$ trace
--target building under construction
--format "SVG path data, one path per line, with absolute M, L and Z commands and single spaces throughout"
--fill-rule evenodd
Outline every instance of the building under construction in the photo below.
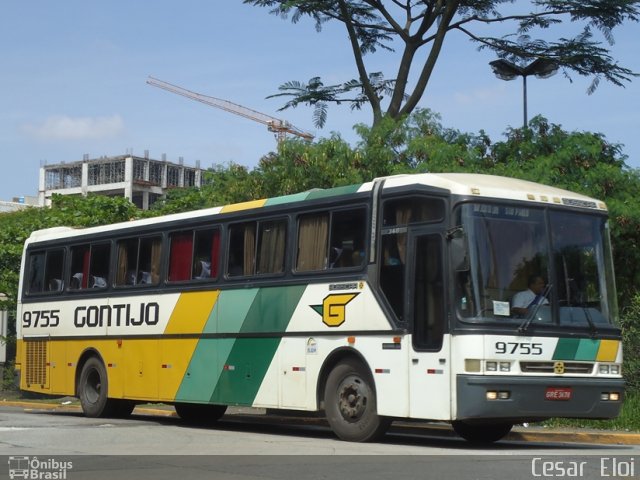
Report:
M 129 155 L 91 159 L 86 154 L 82 161 L 45 165 L 40 168 L 39 191 L 39 206 L 49 206 L 53 193 L 68 195 L 86 195 L 90 193 L 112 196 L 124 196 L 141 209 L 148 209 L 154 202 L 163 197 L 169 189 L 181 187 L 200 187 L 202 183 L 202 172 L 198 163 L 195 167 L 184 166 L 181 158 L 178 164 L 168 162 L 163 154 L 163 160 L 150 159 L 146 151 L 144 157 Z

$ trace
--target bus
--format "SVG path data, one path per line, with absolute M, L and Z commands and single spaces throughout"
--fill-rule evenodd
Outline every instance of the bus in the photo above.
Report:
M 97 227 L 78 229 L 61 227 L 34 232 L 26 242 L 21 268 L 17 317 L 17 362 L 22 390 L 53 395 L 76 395 L 87 417 L 128 416 L 139 402 L 161 402 L 174 405 L 178 416 L 189 421 L 216 421 L 232 405 L 277 410 L 323 412 L 336 437 L 349 441 L 373 441 L 383 435 L 394 419 L 450 422 L 459 435 L 472 442 L 494 442 L 506 436 L 513 425 L 556 417 L 607 419 L 618 415 L 623 402 L 622 352 L 606 204 L 582 195 L 522 180 L 475 174 L 410 174 L 376 179 L 370 182 Z M 517 306 L 527 294 L 536 300 Z

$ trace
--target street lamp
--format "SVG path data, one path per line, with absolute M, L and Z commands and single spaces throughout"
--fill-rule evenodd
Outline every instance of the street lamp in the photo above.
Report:
M 522 76 L 523 80 L 523 95 L 524 117 L 524 128 L 528 127 L 527 112 L 527 84 L 526 80 L 528 76 L 533 75 L 542 79 L 547 78 L 555 74 L 558 69 L 557 63 L 548 59 L 538 58 L 523 68 L 507 60 L 501 59 L 490 62 L 492 68 L 495 75 L 502 80 L 509 81 L 514 79 L 518 76 Z

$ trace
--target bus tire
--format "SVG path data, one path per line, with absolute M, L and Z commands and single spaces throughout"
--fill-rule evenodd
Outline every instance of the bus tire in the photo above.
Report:
M 335 366 L 328 376 L 326 384 L 324 400 L 326 417 L 332 430 L 341 440 L 357 442 L 364 442 L 375 441 L 385 434 L 391 422 L 388 418 L 379 416 L 377 412 L 377 401 L 373 381 L 369 372 L 361 363 L 352 359 L 347 359 Z
M 214 423 L 222 417 L 226 411 L 227 405 L 196 404 L 188 403 L 176 403 L 174 406 L 176 412 L 181 419 L 188 423 L 197 424 L 209 424 Z
M 80 376 L 77 390 L 82 409 L 85 415 L 92 418 L 109 416 L 113 408 L 113 403 L 108 400 L 108 379 L 106 370 L 101 360 L 96 357 L 90 357 L 85 363 L 82 369 Z
M 455 421 L 451 423 L 454 431 L 460 436 L 469 442 L 476 444 L 486 444 L 495 442 L 500 440 L 506 436 L 511 430 L 514 424 L 508 423 L 501 423 L 481 424 L 469 423 L 462 421 Z

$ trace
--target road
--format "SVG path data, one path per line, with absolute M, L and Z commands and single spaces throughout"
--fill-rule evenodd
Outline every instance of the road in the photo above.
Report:
M 328 428 L 317 422 L 296 421 L 284 424 L 278 417 L 227 415 L 213 427 L 187 426 L 175 417 L 135 413 L 130 419 L 89 419 L 74 411 L 44 410 L 1 406 L 0 411 L 0 455 L 5 466 L 10 457 L 37 457 L 45 469 L 69 460 L 74 467 L 66 472 L 66 479 L 131 478 L 135 472 L 136 479 L 200 478 L 245 480 L 252 479 L 277 479 L 336 478 L 342 476 L 357 479 L 483 479 L 497 478 L 526 479 L 548 476 L 558 478 L 574 472 L 578 478 L 605 478 L 614 474 L 640 474 L 639 446 L 551 442 L 503 441 L 488 447 L 475 447 L 455 437 L 416 427 L 395 427 L 381 443 L 357 444 L 338 441 Z M 0 463 L 0 479 L 8 477 L 9 469 Z

